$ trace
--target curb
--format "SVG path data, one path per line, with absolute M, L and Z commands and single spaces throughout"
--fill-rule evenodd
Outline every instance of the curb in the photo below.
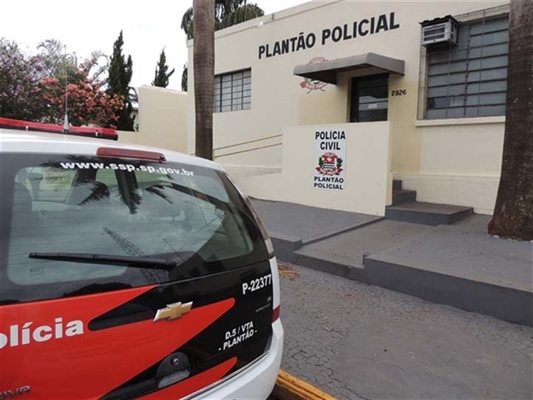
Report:
M 272 395 L 278 400 L 335 400 L 337 399 L 325 393 L 311 385 L 291 375 L 284 371 L 280 370 Z

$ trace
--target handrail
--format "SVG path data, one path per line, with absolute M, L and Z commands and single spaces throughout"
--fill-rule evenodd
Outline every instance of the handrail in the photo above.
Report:
M 235 147 L 247 144 L 256 142 L 270 139 L 283 136 L 281 135 L 283 134 L 277 134 L 279 135 L 275 135 L 257 139 L 252 140 L 235 144 L 224 146 L 217 148 L 214 149 L 214 151 L 220 150 L 228 148 Z
M 260 147 L 258 147 L 250 149 L 243 150 L 235 152 L 218 155 L 214 155 L 214 159 L 219 158 L 237 154 L 245 153 L 247 152 L 259 150 L 273 147 L 280 146 L 283 144 L 281 143 L 275 143 L 277 144 L 268 145 Z

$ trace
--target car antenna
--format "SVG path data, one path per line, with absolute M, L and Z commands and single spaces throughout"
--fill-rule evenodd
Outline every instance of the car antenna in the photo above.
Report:
M 69 133 L 68 109 L 68 69 L 67 56 L 66 45 L 64 46 L 65 50 L 65 111 L 63 125 L 63 133 Z

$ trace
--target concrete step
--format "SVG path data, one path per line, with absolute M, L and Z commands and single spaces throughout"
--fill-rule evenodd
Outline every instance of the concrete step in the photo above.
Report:
M 457 226 L 439 226 L 427 234 L 410 241 L 364 258 L 366 276 L 369 284 L 404 293 L 437 303 L 445 304 L 469 311 L 488 315 L 507 321 L 529 326 L 533 326 L 533 291 L 530 284 L 532 271 L 530 243 L 524 242 L 515 242 L 494 238 L 483 232 L 473 231 Z
M 309 254 L 304 250 L 298 250 L 293 253 L 295 258 L 293 263 L 299 265 L 331 274 L 343 277 L 352 280 L 363 282 L 367 282 L 366 273 L 361 261 L 353 260 L 345 257 L 337 256 L 332 258 L 318 254 Z
M 393 200 L 392 205 L 394 206 L 417 201 L 416 200 L 416 198 L 417 192 L 412 190 L 393 190 Z
M 403 190 L 403 184 L 402 180 L 393 180 L 393 190 Z
M 442 225 L 449 225 L 453 223 L 464 219 L 473 214 L 473 208 L 469 207 L 418 202 L 412 202 L 399 205 L 394 205 L 386 208 L 386 213 L 385 218 L 390 220 L 414 223 L 433 226 Z
M 397 246 L 402 243 L 433 231 L 434 227 L 393 221 L 380 221 L 373 224 L 332 237 L 321 241 L 306 245 L 294 251 L 294 256 L 290 262 L 300 265 L 366 283 L 366 275 L 364 271 L 363 260 L 365 255 L 377 253 L 391 247 Z

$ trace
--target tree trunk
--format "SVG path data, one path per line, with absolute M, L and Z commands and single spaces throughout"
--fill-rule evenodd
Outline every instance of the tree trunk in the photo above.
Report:
M 506 120 L 502 168 L 498 193 L 494 215 L 492 220 L 489 224 L 489 234 L 507 238 L 522 240 L 533 240 L 533 0 L 511 0 L 509 57 Z
M 194 45 L 193 52 L 194 89 L 195 103 L 196 131 L 196 156 L 212 160 L 213 156 L 213 109 L 214 87 L 214 37 L 215 15 L 215 0 L 193 0 L 193 29 Z

